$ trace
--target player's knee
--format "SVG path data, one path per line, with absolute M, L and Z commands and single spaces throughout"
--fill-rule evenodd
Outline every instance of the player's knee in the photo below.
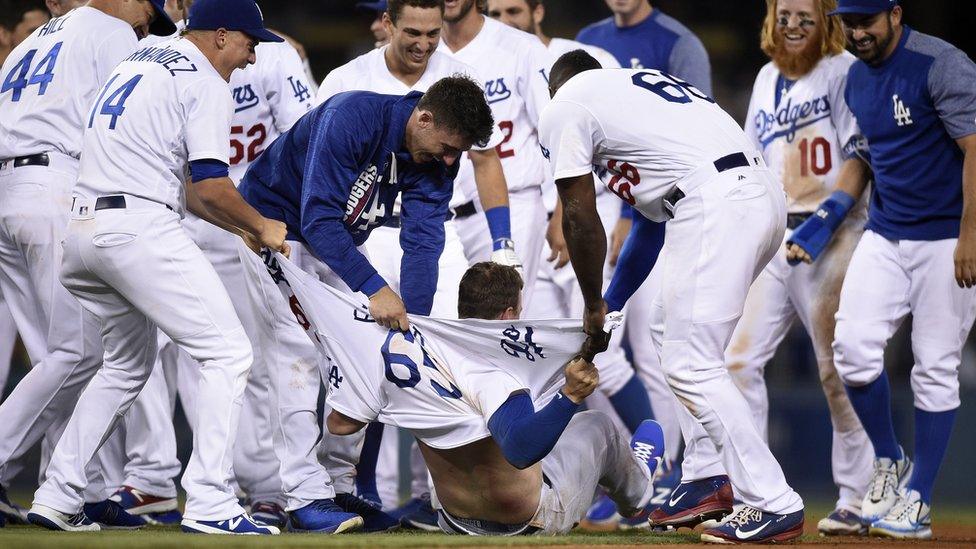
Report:
M 960 362 L 959 351 L 947 349 L 940 350 L 930 346 L 924 349 L 915 349 L 916 363 L 911 372 L 911 383 L 916 407 L 929 412 L 936 412 L 954 409 L 960 406 L 958 370 Z
M 833 345 L 833 363 L 840 378 L 846 386 L 863 386 L 875 380 L 883 370 L 883 364 L 885 340 L 878 338 L 865 337 L 865 334 L 872 334 L 877 332 L 874 326 L 856 322 L 838 320 Z

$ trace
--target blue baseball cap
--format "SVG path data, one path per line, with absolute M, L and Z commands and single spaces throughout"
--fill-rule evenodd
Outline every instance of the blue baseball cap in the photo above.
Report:
M 174 23 L 164 9 L 165 0 L 150 0 L 155 10 L 155 16 L 148 29 L 150 34 L 160 36 L 169 36 L 175 34 L 177 29 Z
M 254 0 L 196 0 L 190 8 L 188 15 L 187 30 L 215 30 L 222 28 L 229 30 L 242 32 L 260 42 L 284 42 L 283 38 L 265 29 L 262 12 Z
M 898 4 L 898 0 L 838 0 L 838 8 L 829 13 L 828 15 L 854 14 L 873 15 L 878 13 L 892 10 Z
M 380 12 L 386 12 L 388 7 L 386 0 L 374 0 L 372 1 L 361 1 L 356 4 L 356 8 L 363 11 Z

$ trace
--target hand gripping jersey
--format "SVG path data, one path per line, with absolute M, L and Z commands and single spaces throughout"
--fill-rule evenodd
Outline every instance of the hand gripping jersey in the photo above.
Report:
M 546 180 L 545 161 L 540 152 L 537 129 L 539 116 L 548 101 L 547 72 L 550 65 L 549 56 L 545 48 L 536 37 L 505 25 L 489 18 L 483 18 L 484 24 L 477 36 L 463 48 L 453 53 L 443 40 L 438 49 L 474 68 L 485 87 L 486 98 L 503 139 L 496 147 L 510 192 L 541 186 Z M 471 162 L 463 162 L 457 180 L 468 201 L 477 197 Z
M 162 203 L 183 214 L 185 201 L 184 188 L 190 160 L 211 159 L 228 163 L 228 144 L 233 109 L 228 85 L 194 44 L 185 38 L 176 38 L 156 45 L 141 48 L 118 65 L 90 107 L 85 119 L 84 153 L 75 192 L 93 199 L 105 195 L 124 193 Z
M 789 213 L 806 213 L 816 211 L 820 204 L 833 190 L 843 162 L 856 154 L 866 156 L 867 145 L 843 96 L 849 67 L 855 60 L 854 55 L 844 52 L 838 55 L 823 58 L 810 73 L 792 83 L 784 79 L 774 63 L 769 63 L 761 69 L 755 83 L 745 126 L 746 135 L 753 141 L 753 147 L 760 150 L 773 173 L 782 181 L 787 195 L 787 205 Z
M 737 123 L 710 98 L 691 85 L 675 77 L 655 70 L 599 69 L 584 72 L 574 77 L 559 90 L 540 118 L 540 134 L 545 153 L 550 159 L 556 180 L 584 175 L 596 168 L 605 169 L 610 175 L 604 181 L 608 189 L 653 221 L 667 220 L 661 198 L 675 186 L 697 177 L 696 170 L 715 170 L 714 161 L 735 153 L 751 154 L 755 150 Z
M 36 30 L 7 57 L 0 74 L 0 160 L 54 151 L 78 158 L 81 152 L 83 132 L 88 123 L 89 110 L 103 84 L 117 64 L 137 48 L 137 36 L 130 25 L 99 10 L 83 6 L 50 21 Z
M 230 156 L 230 177 L 238 184 L 249 166 L 281 133 L 286 131 L 302 116 L 312 108 L 313 102 L 312 92 L 307 83 L 303 65 L 297 51 L 288 42 L 280 43 L 260 43 L 256 48 L 256 63 L 234 72 L 231 77 L 230 87 L 234 102 L 234 113 L 231 127 Z
M 517 321 L 447 320 L 411 316 L 412 332 L 406 333 L 381 328 L 370 318 L 367 307 L 318 281 L 279 254 L 265 255 L 268 268 L 304 329 L 332 363 L 328 379 L 328 403 L 336 410 L 358 421 L 368 422 L 377 420 L 404 428 L 433 448 L 454 448 L 491 436 L 486 421 L 513 392 L 527 389 L 537 406 L 545 405 L 563 385 L 563 366 L 575 356 L 584 337 L 578 320 Z

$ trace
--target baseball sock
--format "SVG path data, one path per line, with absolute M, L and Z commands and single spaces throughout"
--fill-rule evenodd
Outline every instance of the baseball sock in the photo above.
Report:
M 890 388 L 887 374 L 883 371 L 877 379 L 863 386 L 857 387 L 845 385 L 848 396 L 873 446 L 877 458 L 885 457 L 894 460 L 902 459 L 902 451 L 898 444 L 894 431 L 890 405 Z
M 372 502 L 381 503 L 376 483 L 376 468 L 384 426 L 381 422 L 372 422 L 367 426 L 359 461 L 356 467 L 356 488 L 358 496 Z
M 640 380 L 637 375 L 632 375 L 628 382 L 619 390 L 609 398 L 614 409 L 629 431 L 633 433 L 643 420 L 654 418 L 646 388 Z
M 957 409 L 940 412 L 928 412 L 915 407 L 915 461 L 913 473 L 908 484 L 908 488 L 920 492 L 922 502 L 928 504 L 931 499 L 931 493 L 937 473 L 945 454 L 953 426 Z

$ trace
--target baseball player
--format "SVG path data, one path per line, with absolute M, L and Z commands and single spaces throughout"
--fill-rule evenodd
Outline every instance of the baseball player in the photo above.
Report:
M 524 306 L 529 308 L 539 268 L 539 260 L 546 231 L 546 214 L 541 192 L 547 177 L 545 163 L 538 146 L 537 122 L 539 114 L 548 100 L 546 93 L 546 69 L 550 65 L 545 49 L 535 37 L 511 28 L 482 15 L 476 5 L 480 0 L 458 0 L 445 3 L 444 21 L 440 49 L 475 69 L 481 82 L 485 84 L 485 94 L 503 138 L 496 151 L 502 165 L 509 192 L 511 240 L 499 238 L 490 243 L 483 236 L 488 233 L 497 234 L 504 232 L 504 219 L 477 199 L 472 174 L 474 160 L 462 163 L 458 178 L 458 186 L 466 202 L 459 204 L 453 202 L 460 237 L 470 263 L 489 260 L 494 252 L 517 249 L 523 262 Z M 474 215 L 483 210 L 486 216 Z
M 875 457 L 872 477 L 862 504 L 861 517 L 872 535 L 902 538 L 930 538 L 931 491 L 948 443 L 959 401 L 958 372 L 961 350 L 976 315 L 976 219 L 972 211 L 971 190 L 976 183 L 971 164 L 976 156 L 976 103 L 972 83 L 976 78 L 976 65 L 965 53 L 940 39 L 917 32 L 902 23 L 902 8 L 893 0 L 840 0 L 834 14 L 839 15 L 858 61 L 851 65 L 844 96 L 868 142 L 874 182 L 864 234 L 855 248 L 840 295 L 833 348 L 835 365 L 853 406 L 871 442 Z M 890 391 L 882 360 L 885 345 L 908 313 L 913 314 L 912 339 L 915 362 L 911 375 L 915 402 L 914 465 L 896 440 L 891 417 Z M 864 192 L 865 181 L 853 179 L 841 189 L 846 195 L 831 196 L 791 237 L 790 259 L 811 262 L 820 256 L 847 213 Z
M 390 40 L 390 36 L 384 23 L 384 19 L 383 15 L 387 12 L 387 0 L 367 0 L 358 2 L 357 1 L 356 8 L 365 13 L 372 14 L 374 17 L 370 25 L 369 29 L 372 34 L 375 41 L 374 48 L 380 48 L 388 44 Z
M 323 353 L 338 359 L 334 385 L 327 399 L 333 409 L 326 422 L 333 434 L 344 435 L 358 431 L 369 422 L 380 421 L 405 428 L 416 437 L 430 467 L 441 528 L 448 533 L 474 535 L 566 534 L 583 515 L 598 483 L 608 489 L 627 512 L 637 512 L 654 493 L 651 480 L 663 452 L 661 428 L 652 421 L 645 422 L 634 435 L 628 449 L 624 432 L 599 411 L 574 413 L 598 384 L 598 371 L 576 353 L 581 339 L 578 320 L 519 321 L 521 280 L 514 268 L 487 262 L 474 265 L 463 278 L 459 295 L 459 322 L 416 317 L 409 333 L 380 329 L 355 300 L 327 287 L 283 259 L 268 264 L 284 294 L 292 296 L 308 312 L 306 328 Z
M 606 347 L 603 327 L 607 311 L 619 311 L 648 274 L 662 245 L 660 222 L 667 221 L 661 293 L 653 303 L 652 332 L 669 385 L 684 407 L 678 414 L 687 443 L 693 446 L 693 426 L 701 424 L 719 450 L 741 504 L 723 523 L 702 533 L 702 541 L 719 543 L 779 541 L 797 538 L 803 531 L 803 503 L 787 484 L 781 469 L 754 425 L 745 399 L 735 390 L 724 364 L 724 348 L 740 315 L 749 286 L 781 244 L 787 215 L 781 188 L 738 125 L 705 94 L 677 77 L 653 70 L 600 70 L 598 62 L 583 51 L 566 53 L 554 66 L 549 81 L 554 97 L 540 119 L 540 135 L 551 160 L 564 209 L 564 228 L 571 258 L 585 301 L 584 329 L 590 335 L 587 344 Z M 592 165 L 603 166 L 617 175 L 607 181 L 608 189 L 636 208 L 634 232 L 625 244 L 614 277 L 604 297 L 601 293 L 606 240 L 595 205 Z M 635 112 L 647 117 L 644 123 L 634 123 Z M 624 104 L 633 106 L 625 111 L 615 106 Z
M 843 98 L 847 72 L 855 58 L 844 50 L 845 37 L 839 21 L 825 15 L 837 6 L 835 0 L 781 0 L 769 2 L 762 35 L 762 47 L 772 60 L 757 75 L 744 131 L 786 189 L 787 200 L 787 238 L 832 194 L 839 179 L 864 176 L 861 156 L 866 146 L 856 123 Z M 813 265 L 790 266 L 785 248 L 781 248 L 754 283 L 725 355 L 731 376 L 749 404 L 760 432 L 766 439 L 769 405 L 762 371 L 797 318 L 811 335 L 833 426 L 832 463 L 833 479 L 840 492 L 834 511 L 817 525 L 823 535 L 859 535 L 863 530 L 860 514 L 861 502 L 870 477 L 871 463 L 870 443 L 844 391 L 833 364 L 834 317 L 844 276 L 865 222 L 865 206 L 856 205 L 835 234 L 834 242 Z M 679 487 L 673 497 L 688 493 L 669 516 L 661 517 L 662 524 L 689 526 L 687 510 L 696 509 L 699 517 L 716 477 L 725 474 L 716 451 L 700 446 L 698 455 L 685 457 L 698 463 L 705 478 Z
M 652 5 L 649 0 L 606 0 L 612 16 L 587 26 L 579 32 L 576 38 L 579 42 L 603 48 L 611 53 L 623 67 L 655 69 L 674 75 L 691 84 L 710 96 L 712 88 L 709 57 L 700 39 L 684 25 Z M 665 430 L 668 455 L 665 465 L 669 474 L 657 484 L 661 498 L 655 497 L 656 504 L 666 501 L 667 490 L 674 487 L 681 477 L 681 467 L 670 467 L 677 462 L 681 435 L 676 414 L 677 408 L 658 359 L 658 352 L 647 335 L 651 317 L 650 304 L 660 289 L 660 276 L 654 272 L 641 287 L 625 311 L 626 321 L 625 337 L 631 349 L 634 365 L 648 389 L 654 415 Z M 632 227 L 633 212 L 629 204 L 624 203 L 618 220 L 610 233 L 609 266 L 615 266 L 622 246 Z M 589 523 L 611 525 L 615 519 L 605 499 L 596 504 L 587 518 Z M 671 515 L 670 509 L 664 504 L 663 511 Z
M 395 329 L 409 329 L 406 312 L 430 313 L 438 278 L 437 265 L 444 241 L 444 228 L 458 157 L 468 148 L 489 138 L 494 123 L 480 87 L 469 78 L 453 77 L 439 80 L 423 95 L 415 91 L 403 97 L 363 92 L 343 92 L 314 109 L 280 138 L 250 167 L 240 186 L 241 193 L 262 212 L 285 220 L 305 269 L 345 292 L 358 291 L 370 296 L 370 312 L 378 322 Z M 401 245 L 404 250 L 400 278 L 401 298 L 359 249 L 374 228 L 391 219 L 396 198 L 401 199 Z M 330 447 L 332 464 L 356 463 L 359 448 L 344 443 L 341 448 Z M 340 494 L 352 489 L 346 482 L 346 470 L 331 475 Z M 314 397 L 304 404 L 312 415 L 317 407 Z M 325 498 L 310 505 L 325 506 L 332 498 Z M 292 524 L 304 520 L 292 512 Z M 315 446 L 315 436 L 304 442 Z
M 561 228 L 561 211 L 554 187 L 547 187 L 545 194 L 546 205 L 552 220 L 542 254 L 541 267 L 532 304 L 525 314 L 526 318 L 578 318 L 582 313 L 582 303 L 572 268 L 564 268 L 569 261 Z M 602 378 L 599 389 L 631 433 L 646 419 L 653 416 L 647 390 L 636 374 L 621 347 L 622 329 L 611 340 L 609 349 L 594 360 Z M 488 0 L 489 16 L 517 29 L 534 34 L 547 47 L 552 63 L 563 54 L 581 48 L 598 60 L 603 68 L 620 68 L 619 64 L 613 56 L 600 48 L 565 39 L 548 37 L 542 30 L 541 24 L 545 16 L 545 5 L 539 0 Z M 605 226 L 615 226 L 621 213 L 620 202 L 602 184 L 596 183 L 598 211 Z M 621 519 L 611 499 L 605 496 L 600 499 L 613 510 L 609 518 L 597 521 L 586 520 L 582 525 L 586 528 L 600 528 Z M 605 281 L 609 283 L 612 267 L 605 270 Z M 630 526 L 629 520 L 623 520 L 624 527 Z M 638 518 L 638 523 L 646 524 L 646 520 Z
M 182 480 L 188 496 L 182 527 L 189 532 L 275 534 L 279 529 L 255 524 L 239 504 L 225 477 L 251 358 L 251 348 L 228 295 L 213 268 L 179 224 L 185 209 L 267 247 L 288 251 L 285 224 L 265 218 L 244 202 L 229 179 L 227 147 L 232 107 L 227 83 L 233 71 L 254 62 L 254 46 L 260 41 L 282 41 L 264 28 L 260 11 L 252 0 L 199 0 L 192 6 L 186 36 L 158 46 L 141 48 L 117 66 L 91 106 L 87 116 L 83 159 L 70 207 L 72 216 L 66 232 L 61 280 L 78 301 L 101 321 L 104 365 L 86 387 L 53 454 L 46 479 L 36 493 L 28 520 L 49 529 L 75 531 L 99 529 L 81 513 L 81 490 L 86 486 L 85 466 L 147 381 L 154 362 L 157 326 L 202 364 L 200 390 L 208 397 L 198 402 L 194 450 Z M 169 35 L 175 28 L 159 2 L 153 4 Z M 187 167 L 194 183 L 184 184 Z
M 95 321 L 57 281 L 62 255 L 61 244 L 82 148 L 82 133 L 88 121 L 89 109 L 116 64 L 135 49 L 138 37 L 151 33 L 171 33 L 173 26 L 153 2 L 100 1 L 58 17 L 43 25 L 13 51 L 0 70 L 0 123 L 6 132 L 0 148 L 0 210 L 0 272 L 0 283 L 34 366 L 0 408 L 0 483 L 7 484 L 16 472 L 19 458 L 45 434 L 53 446 L 80 393 L 102 362 L 102 352 Z M 86 493 L 87 502 L 99 504 L 97 509 L 89 509 L 96 520 L 128 517 L 113 511 L 104 494 Z
M 317 98 L 321 102 L 340 92 L 358 90 L 403 96 L 412 90 L 423 91 L 439 79 L 456 74 L 474 75 L 474 69 L 437 49 L 443 22 L 443 2 L 439 0 L 396 0 L 384 3 L 388 6 L 381 18 L 389 43 L 333 70 L 322 82 Z M 503 140 L 501 134 L 495 130 L 491 140 L 483 146 L 475 146 L 467 153 L 473 164 L 475 181 L 491 234 L 482 236 L 491 240 L 511 240 L 507 187 L 495 147 Z M 438 264 L 439 276 L 430 315 L 441 318 L 454 318 L 457 314 L 457 287 L 468 265 L 454 218 L 445 222 L 445 247 Z M 401 266 L 399 216 L 397 212 L 391 222 L 374 230 L 364 245 L 376 270 L 398 290 Z M 384 437 L 377 481 L 380 499 L 396 506 L 398 486 L 398 438 L 394 430 Z M 419 453 L 411 452 L 415 467 L 411 510 L 428 490 L 427 473 Z M 492 253 L 492 260 L 504 264 L 519 265 L 518 258 L 510 248 L 503 248 Z M 412 520 L 411 525 L 437 529 L 436 516 L 431 512 L 427 521 Z M 456 186 L 453 203 L 464 200 Z M 360 458 L 360 470 L 368 458 Z M 362 483 L 362 474 L 357 474 L 357 483 Z

